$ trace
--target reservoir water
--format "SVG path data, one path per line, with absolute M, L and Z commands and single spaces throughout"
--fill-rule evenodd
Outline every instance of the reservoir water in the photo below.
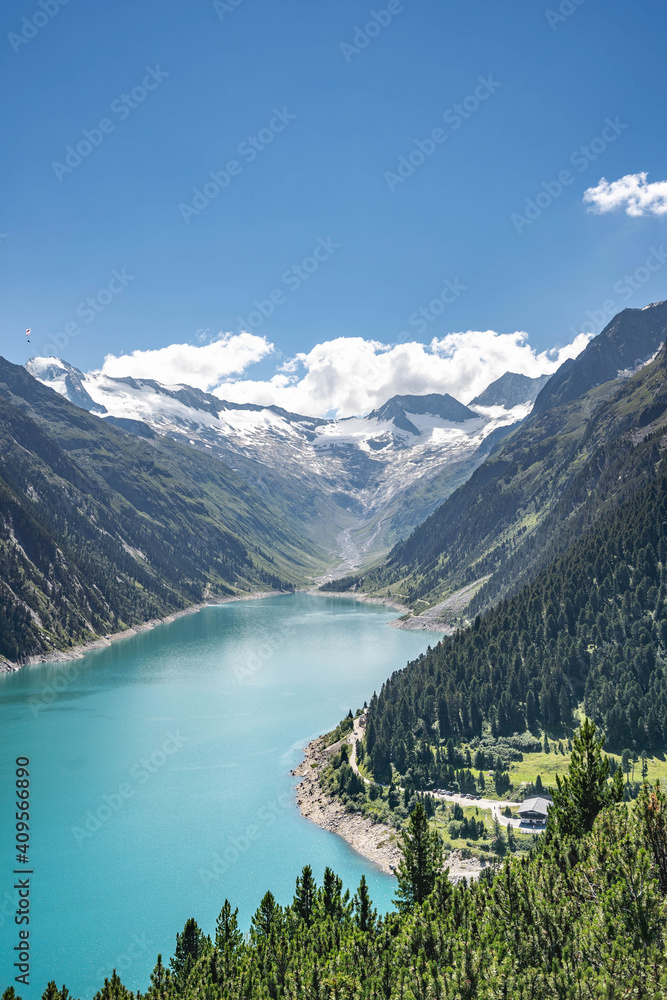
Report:
M 244 931 L 268 888 L 283 905 L 292 900 L 296 875 L 309 862 L 319 882 L 327 864 L 340 874 L 353 893 L 365 873 L 377 908 L 389 910 L 396 884 L 336 837 L 303 819 L 297 809 L 290 770 L 302 759 L 299 750 L 312 737 L 331 728 L 351 709 L 360 708 L 391 672 L 426 649 L 434 634 L 388 628 L 396 612 L 351 600 L 299 594 L 209 607 L 66 664 L 33 666 L 0 679 L 0 990 L 13 984 L 24 1000 L 39 1000 L 49 979 L 66 984 L 75 997 L 90 998 L 115 966 L 128 988 L 146 990 L 158 951 L 167 959 L 187 918 L 193 915 L 208 934 L 226 897 L 237 907 Z M 14 769 L 17 756 L 29 756 L 31 789 L 30 918 L 31 986 L 14 984 L 14 947 L 18 943 L 13 869 L 19 868 L 14 850 Z

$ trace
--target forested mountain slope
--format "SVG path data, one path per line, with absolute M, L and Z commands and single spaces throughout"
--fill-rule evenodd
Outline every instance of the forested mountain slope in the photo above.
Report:
M 576 538 L 608 507 L 613 507 L 640 488 L 653 471 L 653 450 L 641 444 L 648 428 L 662 436 L 667 424 L 667 354 L 663 348 L 656 359 L 634 375 L 591 387 L 579 398 L 544 406 L 496 448 L 484 464 L 404 542 L 397 544 L 383 564 L 359 577 L 339 581 L 337 587 L 393 594 L 420 611 L 461 587 L 490 575 L 471 607 L 472 612 L 488 607 L 529 579 Z M 644 324 L 653 316 L 654 339 L 642 337 L 642 351 L 667 329 L 667 306 L 663 304 L 647 310 L 626 310 L 613 322 L 612 358 L 634 355 L 635 347 L 619 355 L 619 326 L 627 323 L 630 338 L 640 312 Z M 591 381 L 590 362 L 586 359 L 579 383 Z M 542 391 L 537 403 L 558 378 L 558 372 Z M 579 358 L 566 367 L 576 374 Z
M 616 510 L 608 512 L 565 554 L 514 597 L 503 602 L 468 629 L 458 632 L 392 676 L 370 703 L 364 746 L 376 779 L 388 779 L 391 763 L 403 775 L 409 768 L 417 788 L 442 784 L 447 765 L 440 747 L 449 740 L 470 742 L 484 733 L 503 736 L 544 728 L 554 733 L 568 732 L 573 726 L 573 711 L 580 705 L 607 735 L 609 748 L 618 752 L 624 748 L 663 750 L 667 743 L 667 469 L 657 439 L 646 441 L 660 470 L 651 483 Z
M 305 551 L 297 522 L 269 507 L 263 498 L 217 459 L 160 438 L 146 439 L 127 434 L 76 407 L 29 376 L 24 369 L 0 359 L 0 657 L 13 663 L 185 607 L 209 596 L 292 586 L 321 565 L 315 551 Z

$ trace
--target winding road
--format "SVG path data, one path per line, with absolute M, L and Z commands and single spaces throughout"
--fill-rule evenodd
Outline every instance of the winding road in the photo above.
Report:
M 493 820 L 497 819 L 502 826 L 506 827 L 508 823 L 515 829 L 525 832 L 543 832 L 543 827 L 531 827 L 527 824 L 522 825 L 521 819 L 503 816 L 501 811 L 507 807 L 516 808 L 517 802 L 502 801 L 480 798 L 469 799 L 464 795 L 454 793 L 447 795 L 436 792 L 429 792 L 435 799 L 449 803 L 458 803 L 463 806 L 469 806 L 473 805 L 480 809 L 490 811 Z M 366 712 L 364 712 L 354 720 L 352 733 L 347 738 L 347 742 L 351 746 L 350 765 L 355 773 L 368 785 L 372 782 L 360 772 L 357 759 L 357 744 L 362 739 L 366 716 Z M 381 787 L 389 787 L 385 785 Z

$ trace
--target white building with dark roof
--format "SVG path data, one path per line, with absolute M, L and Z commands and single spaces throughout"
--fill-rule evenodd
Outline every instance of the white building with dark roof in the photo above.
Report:
M 545 797 L 534 797 L 525 800 L 520 806 L 518 810 L 518 814 L 522 822 L 542 823 L 546 823 L 549 808 L 552 804 L 552 800 Z

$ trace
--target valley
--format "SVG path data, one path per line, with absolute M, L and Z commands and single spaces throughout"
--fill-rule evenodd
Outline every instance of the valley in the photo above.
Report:
M 117 379 L 95 373 L 85 374 L 55 358 L 39 358 L 28 361 L 27 370 L 39 381 L 106 422 L 141 436 L 157 435 L 194 447 L 225 463 L 260 491 L 273 494 L 277 503 L 289 495 L 313 541 L 328 545 L 335 559 L 338 537 L 353 539 L 361 554 L 361 563 L 368 563 L 416 526 L 481 464 L 498 435 L 525 419 L 545 379 L 508 377 L 486 391 L 482 401 L 467 407 L 447 395 L 397 396 L 364 417 L 330 420 L 290 413 L 277 407 L 229 403 L 215 396 L 186 386 L 163 386 L 151 380 Z
M 656 444 L 646 442 L 645 427 L 662 434 L 667 401 L 665 352 L 656 357 L 667 334 L 667 306 L 662 302 L 640 310 L 625 310 L 573 361 L 566 361 L 554 376 L 531 379 L 508 372 L 466 405 L 448 395 L 396 396 L 366 416 L 342 419 L 314 418 L 253 404 L 235 404 L 190 387 L 82 372 L 57 359 L 32 359 L 25 370 L 1 363 L 0 392 L 6 429 L 13 440 L 31 440 L 27 451 L 7 443 L 3 472 L 14 515 L 4 526 L 16 620 L 34 616 L 26 629 L 6 621 L 0 655 L 11 663 L 171 613 L 207 597 L 240 596 L 271 586 L 278 590 L 320 586 L 342 592 L 362 592 L 412 610 L 398 627 L 449 631 L 528 581 L 607 509 L 622 502 L 647 481 Z M 39 578 L 62 558 L 79 568 L 83 552 L 68 552 L 75 537 L 90 565 L 96 534 L 136 581 L 134 602 L 100 586 L 101 564 L 74 601 L 58 606 Z M 161 578 L 163 554 L 176 550 L 177 508 L 187 536 L 202 517 L 205 533 L 220 531 L 234 559 L 219 560 L 220 541 L 183 566 L 182 585 Z M 76 520 L 87 507 L 92 514 L 68 540 L 59 534 L 56 494 L 62 488 Z M 42 530 L 58 539 L 52 555 L 31 556 L 34 523 L 42 521 Z M 155 545 L 160 535 L 168 544 L 159 557 Z
M 667 165 L 664 136 L 667 24 L 663 1 L 552 4 L 383 0 L 376 10 L 354 3 L 78 3 L 5 4 L 3 139 L 2 310 L 0 326 L 0 1000 L 667 1000 Z
M 108 882 L 110 841 L 96 831 L 151 824 L 162 797 L 180 803 L 158 834 L 190 846 L 170 884 L 175 911 L 187 891 L 210 926 L 219 903 L 221 880 L 236 887 L 248 907 L 247 864 L 251 854 L 257 895 L 269 877 L 286 898 L 304 841 L 331 884 L 330 858 L 348 878 L 364 873 L 353 907 L 360 908 L 367 876 L 387 927 L 396 878 L 402 886 L 409 831 L 423 821 L 438 858 L 433 884 L 446 899 L 472 899 L 553 851 L 551 820 L 537 831 L 521 823 L 516 811 L 527 797 L 551 803 L 560 824 L 568 823 L 563 790 L 579 765 L 581 741 L 599 764 L 599 810 L 642 799 L 641 782 L 665 778 L 666 543 L 667 327 L 664 304 L 617 317 L 587 351 L 547 380 L 523 380 L 510 372 L 467 406 L 445 395 L 397 396 L 365 417 L 327 421 L 266 407 L 232 405 L 184 386 L 85 376 L 60 361 L 32 362 L 31 373 L 0 361 L 0 486 L 3 498 L 0 651 L 6 665 L 78 656 L 86 643 L 97 646 L 64 674 L 57 661 L 0 677 L 9 741 L 39 718 L 40 738 L 58 747 L 48 778 L 61 793 L 74 771 L 87 790 L 88 817 L 73 826 L 53 801 L 58 856 L 70 857 L 73 840 L 106 899 L 128 888 Z M 108 767 L 120 783 L 157 739 L 169 719 L 186 751 L 148 787 L 115 816 L 103 812 Z M 77 753 L 93 720 L 98 743 L 111 740 L 121 718 L 125 742 L 118 758 Z M 81 970 L 74 982 L 92 988 L 102 971 L 70 947 L 66 960 Z M 157 937 L 127 979 L 139 987 L 150 971 L 149 955 L 169 946 Z M 205 837 L 194 844 L 187 833 L 193 795 L 201 804 Z M 159 938 L 173 917 L 160 887 L 154 898 L 164 917 L 149 920 Z M 60 968 L 58 926 L 38 969 Z M 268 897 L 241 918 L 254 929 Z M 590 723 L 607 739 L 604 757 Z M 130 692 L 151 689 L 151 705 Z M 294 914 L 308 867 L 298 878 Z
M 1 544 L 5 601 L 0 612 L 0 661 L 10 665 L 50 656 L 205 602 L 274 589 L 307 588 L 345 577 L 370 563 L 413 528 L 481 464 L 496 437 L 525 418 L 545 379 L 501 378 L 471 410 L 448 395 L 398 396 L 366 417 L 334 420 L 304 417 L 272 407 L 232 404 L 186 386 L 165 387 L 154 381 L 87 376 L 58 359 L 33 359 L 24 370 L 0 360 L 0 431 L 5 440 L 0 478 L 5 497 Z

